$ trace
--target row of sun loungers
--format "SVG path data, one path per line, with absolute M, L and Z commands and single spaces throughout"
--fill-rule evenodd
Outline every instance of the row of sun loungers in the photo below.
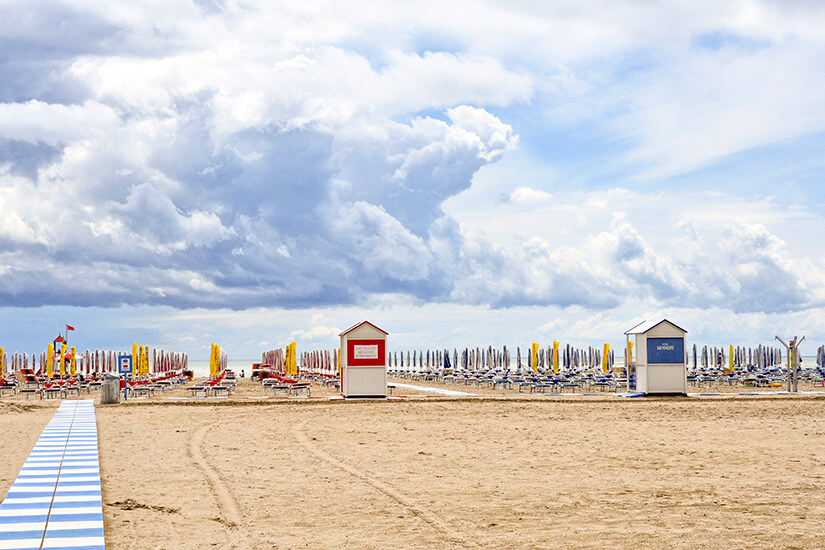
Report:
M 563 393 L 568 391 L 587 392 L 614 392 L 627 388 L 627 378 L 608 374 L 570 371 L 556 374 L 551 371 L 527 372 L 497 370 L 469 371 L 458 371 L 449 369 L 437 370 L 432 369 L 422 370 L 391 369 L 387 372 L 390 377 L 427 382 L 472 386 L 508 390 L 517 390 L 523 393 Z M 780 388 L 786 383 L 787 373 L 778 368 L 758 372 L 742 368 L 726 374 L 724 370 L 688 371 L 687 380 L 689 386 L 699 388 L 726 385 L 730 386 Z M 804 371 L 800 374 L 800 382 L 817 386 L 825 384 L 825 369 L 817 368 Z
M 272 390 L 274 396 L 282 394 L 289 396 L 310 395 L 312 385 L 321 385 L 333 388 L 340 389 L 340 378 L 337 374 L 314 372 L 302 372 L 298 378 L 292 378 L 275 371 L 272 365 L 254 363 L 252 370 L 252 380 L 258 380 L 267 391 Z
M 62 379 L 37 376 L 32 369 L 20 369 L 20 377 L 8 377 L 0 378 L 0 397 L 18 395 L 25 398 L 62 399 L 69 397 L 78 397 L 82 394 L 88 394 L 95 389 L 99 389 L 100 381 L 96 379 L 85 379 L 78 377 L 74 377 Z
M 267 370 L 253 369 L 254 377 L 267 392 L 271 391 L 274 396 L 284 395 L 289 396 L 305 395 L 310 397 L 312 382 L 285 377 Z M 233 371 L 224 371 L 218 376 L 209 378 L 188 388 L 191 397 L 227 397 L 234 393 L 236 385 L 236 379 Z
M 127 395 L 135 398 L 155 396 L 158 392 L 162 393 L 172 390 L 180 384 L 184 383 L 186 379 L 183 375 L 176 373 L 170 373 L 165 375 L 152 377 L 131 379 L 127 382 L 123 380 L 120 381 L 120 386 L 122 390 L 128 385 Z
M 201 396 L 204 397 L 228 397 L 235 392 L 236 386 L 236 378 L 234 372 L 230 370 L 224 370 L 217 376 L 209 378 L 200 383 L 188 387 L 191 397 Z
M 0 397 L 17 395 L 24 398 L 61 399 L 76 397 L 99 390 L 103 380 L 99 377 L 86 378 L 82 377 L 50 378 L 36 375 L 32 369 L 20 369 L 18 378 L 0 378 Z M 184 377 L 177 373 L 170 373 L 165 375 L 132 379 L 128 383 L 128 394 L 135 397 L 153 395 L 157 392 L 165 392 L 175 387 L 183 381 Z M 125 380 L 121 380 L 121 390 L 126 384 Z
M 310 382 L 289 378 L 275 374 L 260 380 L 261 385 L 266 389 L 271 390 L 276 397 L 281 393 L 287 396 L 295 396 L 302 395 L 310 396 L 312 383 Z
M 478 372 L 431 371 L 413 372 L 408 372 L 396 370 L 392 370 L 388 373 L 390 377 L 437 383 L 484 387 L 507 390 L 517 390 L 521 393 L 563 393 L 569 391 L 617 391 L 624 381 L 610 376 L 596 376 L 592 374 L 571 376 L 562 376 L 551 373 L 521 373 L 497 370 Z

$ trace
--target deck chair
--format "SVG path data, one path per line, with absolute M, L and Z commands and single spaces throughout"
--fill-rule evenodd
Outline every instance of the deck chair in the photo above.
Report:
M 305 393 L 308 398 L 310 396 L 311 388 L 311 384 L 303 382 L 299 383 L 292 384 L 288 392 L 288 395 L 296 396 L 300 394 Z
M 23 384 L 27 387 L 32 387 L 36 388 L 39 387 L 39 381 L 34 373 L 33 369 L 25 368 L 20 368 L 19 373 L 23 378 Z
M 205 397 L 208 397 L 210 392 L 210 386 L 197 384 L 189 387 L 188 388 L 191 397 L 195 397 L 196 395 L 201 394 Z
M 0 378 L 0 398 L 7 394 L 14 395 L 17 390 L 17 384 L 12 380 L 7 380 L 3 378 Z

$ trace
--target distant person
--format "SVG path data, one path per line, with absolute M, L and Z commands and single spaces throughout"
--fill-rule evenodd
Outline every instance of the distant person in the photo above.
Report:
M 241 371 L 240 377 L 243 378 L 245 377 L 245 373 L 243 369 Z

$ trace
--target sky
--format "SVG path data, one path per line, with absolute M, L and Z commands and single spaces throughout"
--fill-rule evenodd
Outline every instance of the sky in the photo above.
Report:
M 69 323 L 71 343 L 82 349 L 128 349 L 132 341 L 205 359 L 214 340 L 234 359 L 249 359 L 296 339 L 303 350 L 336 347 L 338 333 L 365 318 L 390 333 L 390 349 L 519 346 L 556 341 L 580 346 L 623 343 L 623 332 L 643 320 L 668 319 L 687 330 L 689 344 L 754 345 L 805 334 L 805 355 L 825 341 L 825 35 L 825 3 L 763 0 L 728 2 L 500 1 L 400 2 L 144 1 L 0 1 L 0 344 L 8 351 L 39 352 Z

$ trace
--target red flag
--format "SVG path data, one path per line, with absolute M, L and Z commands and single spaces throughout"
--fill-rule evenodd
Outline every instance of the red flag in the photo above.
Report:
M 76 330 L 73 328 L 75 327 L 69 326 L 71 325 L 66 325 L 67 330 L 72 331 Z

